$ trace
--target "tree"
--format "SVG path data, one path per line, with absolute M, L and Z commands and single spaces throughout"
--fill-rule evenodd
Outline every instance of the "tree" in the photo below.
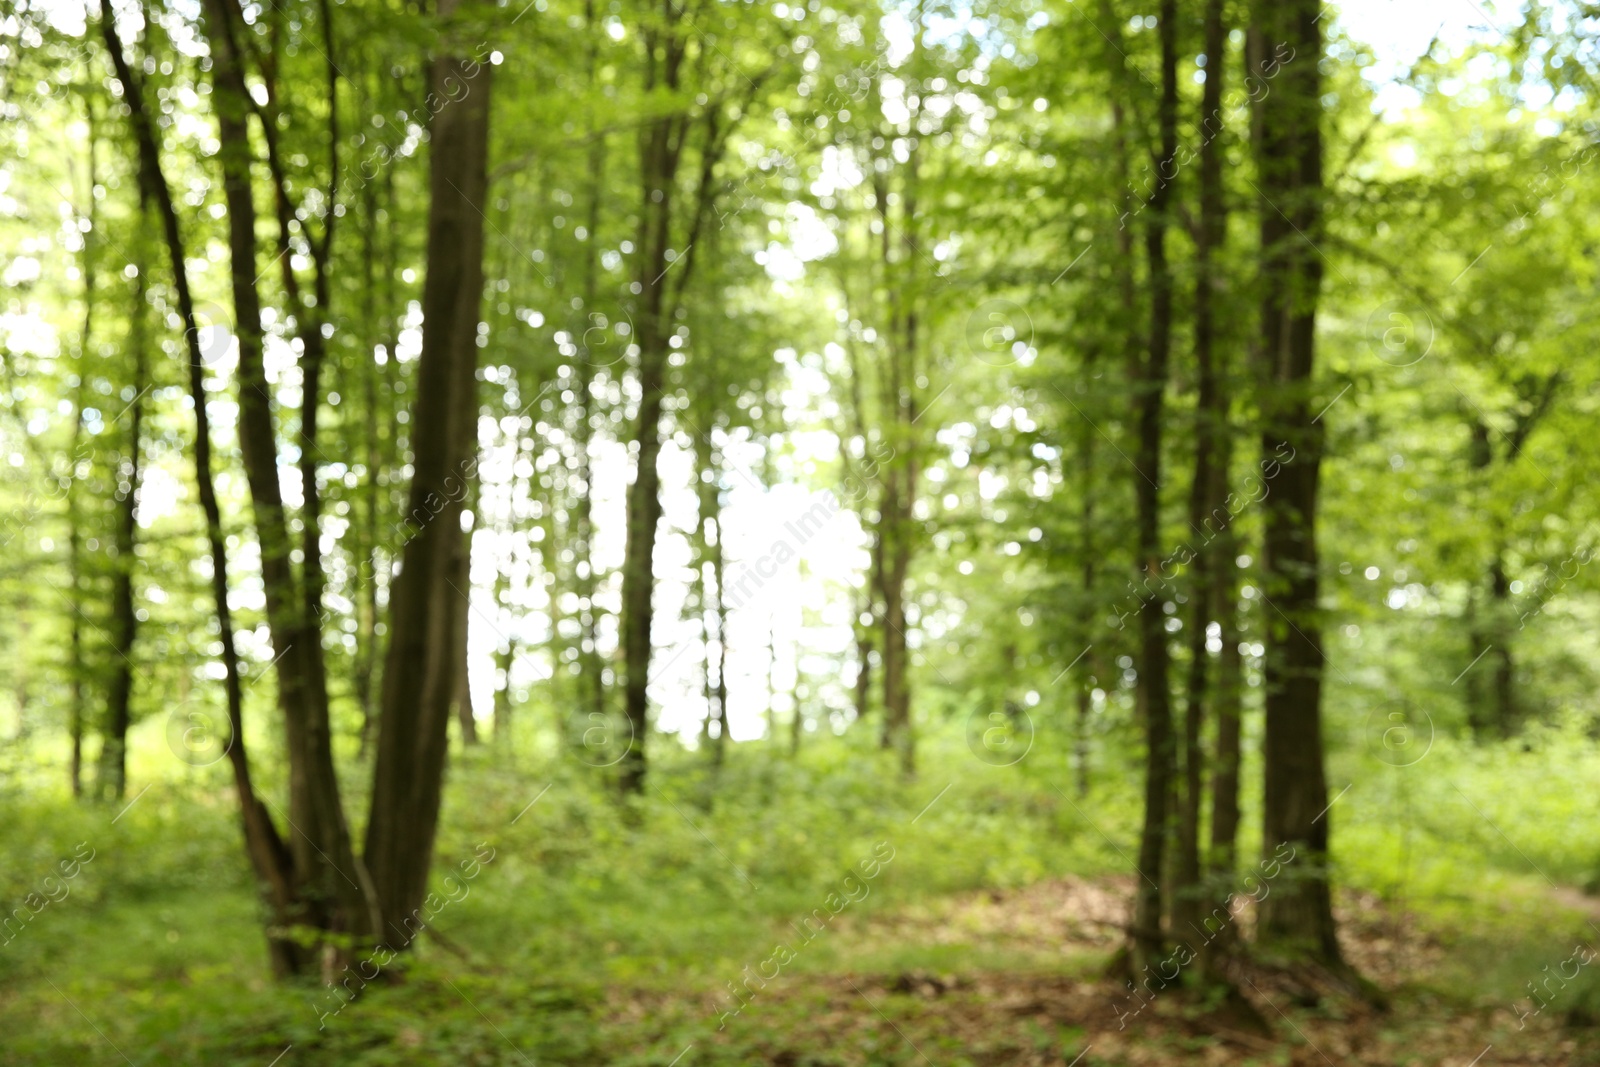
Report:
M 1163 867 L 1174 759 L 1166 620 L 1162 546 L 1160 538 L 1163 407 L 1169 369 L 1173 327 L 1173 280 L 1168 261 L 1167 240 L 1177 146 L 1177 0 L 1163 0 L 1158 18 L 1161 76 L 1155 187 L 1149 202 L 1144 244 L 1151 297 L 1147 354 L 1137 369 L 1138 445 L 1136 460 L 1137 542 L 1142 585 L 1138 615 L 1140 651 L 1139 690 L 1147 750 L 1145 812 L 1138 856 L 1139 869 L 1150 876 L 1137 883 L 1133 938 L 1133 970 L 1156 964 L 1164 950 L 1162 889 L 1151 881 Z
M 229 0 L 207 0 L 205 30 L 210 50 L 229 238 L 230 277 L 238 345 L 238 389 L 240 446 L 260 549 L 262 578 L 289 759 L 289 838 L 299 922 L 314 929 L 370 938 L 380 929 L 374 892 L 355 856 L 334 766 L 320 611 L 322 576 L 316 460 L 316 418 L 321 347 L 302 347 L 302 421 L 300 432 L 303 545 L 299 574 L 293 566 L 293 542 L 279 475 L 279 455 L 264 350 L 248 119 L 254 108 L 241 59 L 242 12 Z M 323 242 L 331 238 L 332 207 L 329 203 Z M 318 330 L 301 330 L 301 339 Z
M 1222 0 L 1207 0 L 1204 13 L 1205 82 L 1199 110 L 1198 220 L 1195 225 L 1194 345 L 1196 369 L 1195 453 L 1187 522 L 1202 542 L 1193 561 L 1183 742 L 1183 780 L 1172 926 L 1183 936 L 1200 928 L 1203 906 L 1202 871 L 1227 875 L 1234 867 L 1234 843 L 1237 834 L 1241 680 L 1236 600 L 1237 538 L 1228 504 L 1233 451 L 1229 364 L 1224 355 L 1229 337 L 1219 337 L 1218 310 L 1227 294 L 1227 269 L 1219 260 L 1225 251 L 1228 215 L 1223 176 L 1224 95 L 1228 26 Z M 1210 847 L 1202 864 L 1201 816 L 1205 793 L 1203 731 L 1208 706 L 1216 723 Z M 1210 672 L 1210 627 L 1215 622 L 1220 647 L 1218 672 Z
M 289 852 L 254 786 L 244 739 L 241 674 L 228 598 L 228 560 L 212 463 L 212 447 L 201 333 L 190 288 L 184 243 L 170 185 L 165 175 L 143 89 L 124 52 L 110 0 L 100 0 L 101 32 L 116 75 L 137 149 L 140 190 L 158 209 L 186 344 L 189 366 L 189 391 L 196 415 L 194 458 L 197 486 L 206 526 L 212 589 L 221 648 L 230 736 L 227 752 L 241 809 L 241 824 L 246 850 L 271 914 L 268 941 L 273 968 L 280 976 L 299 972 L 306 965 L 300 947 L 287 935 L 287 929 L 298 917 Z
M 1275 476 L 1265 509 L 1262 575 L 1268 612 L 1263 686 L 1265 699 L 1263 854 L 1271 858 L 1285 843 L 1295 849 L 1295 870 L 1261 905 L 1256 936 L 1261 946 L 1309 957 L 1335 968 L 1342 965 L 1333 916 L 1327 861 L 1330 824 L 1322 736 L 1323 651 L 1317 528 L 1318 484 L 1325 430 L 1311 409 L 1317 312 L 1324 267 L 1315 243 L 1323 228 L 1323 172 L 1321 76 L 1322 38 L 1321 7 L 1313 0 L 1255 3 L 1252 66 L 1257 77 L 1275 77 L 1273 90 L 1261 101 L 1255 158 L 1259 179 L 1261 320 L 1259 406 L 1261 411 L 1263 472 Z
M 100 793 L 121 800 L 126 792 L 126 740 L 132 717 L 131 707 L 134 679 L 134 647 L 139 623 L 134 600 L 134 576 L 136 560 L 137 508 L 142 476 L 141 453 L 146 394 L 149 388 L 147 285 L 148 268 L 141 248 L 136 267 L 130 314 L 129 346 L 132 363 L 131 387 L 135 396 L 127 408 L 128 423 L 125 450 L 118 463 L 111 610 L 111 647 L 115 655 L 111 662 L 101 760 Z
M 478 60 L 463 57 L 458 33 L 448 35 L 431 68 L 432 91 L 455 101 L 435 112 L 431 134 L 426 280 L 424 289 L 422 351 L 417 364 L 417 399 L 412 424 L 413 475 L 406 515 L 410 536 L 402 551 L 401 570 L 392 590 L 372 804 L 364 854 L 387 931 L 423 904 L 439 816 L 450 710 L 459 666 L 457 618 L 468 610 L 465 584 L 467 543 L 460 526 L 464 495 L 476 474 L 478 337 L 483 285 L 484 208 L 487 195 L 491 69 Z M 473 0 L 443 0 L 439 13 L 448 27 L 481 9 Z

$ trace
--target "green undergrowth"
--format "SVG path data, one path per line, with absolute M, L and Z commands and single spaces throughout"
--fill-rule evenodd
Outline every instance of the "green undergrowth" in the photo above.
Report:
M 61 893 L 0 948 L 0 1018 L 7 1064 L 113 1063 L 198 1065 L 337 1064 L 665 1064 L 693 1043 L 698 1063 L 751 1062 L 809 1029 L 807 978 L 912 972 L 1094 975 L 1104 958 L 1086 949 L 993 943 L 979 931 L 934 941 L 851 937 L 851 932 L 977 889 L 1005 892 L 1063 876 L 1122 876 L 1137 832 L 1139 775 L 1102 767 L 1080 801 L 1061 745 L 1042 744 L 1017 766 L 994 767 L 975 759 L 955 732 L 923 741 L 918 779 L 902 782 L 866 737 L 817 741 L 795 761 L 769 745 L 737 745 L 719 776 L 701 755 L 661 746 L 645 797 L 622 807 L 603 773 L 570 758 L 511 759 L 487 746 L 454 760 L 435 868 L 453 867 L 485 844 L 495 852 L 392 981 L 375 983 L 335 1015 L 317 984 L 269 981 L 257 903 L 240 848 L 234 805 L 221 772 L 155 781 L 131 806 L 84 804 L 36 789 L 0 793 L 0 889 L 15 906 L 83 848 L 93 850 Z M 1546 967 L 1568 959 L 1586 901 L 1562 887 L 1581 882 L 1600 843 L 1586 836 L 1585 789 L 1597 764 L 1593 742 L 1563 734 L 1487 750 L 1439 739 L 1423 761 L 1403 768 L 1336 754 L 1334 791 L 1353 783 L 1333 808 L 1336 870 L 1343 886 L 1375 894 L 1413 914 L 1420 931 L 1445 945 L 1441 969 L 1417 980 L 1466 1006 L 1508 1004 Z M 712 1041 L 718 991 L 798 936 L 795 926 L 848 894 L 839 922 L 795 954 L 788 991 L 744 1014 L 736 1041 Z M 829 1052 L 820 1040 L 814 1063 L 903 1062 L 903 1050 Z M 1587 991 L 1575 982 L 1554 1011 L 1582 1004 Z M 1057 1033 L 1040 1033 L 1045 1045 L 1072 1046 Z

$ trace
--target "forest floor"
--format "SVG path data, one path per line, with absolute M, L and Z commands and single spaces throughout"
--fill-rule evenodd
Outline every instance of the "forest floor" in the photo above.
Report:
M 1573 1012 L 1520 1018 L 1532 1005 L 1472 1004 L 1440 986 L 1450 969 L 1443 940 L 1369 893 L 1346 893 L 1338 914 L 1345 956 L 1388 1000 L 1380 1008 L 1364 998 L 1310 989 L 1300 975 L 1246 963 L 1234 975 L 1249 1008 L 1220 1010 L 1175 989 L 1141 1002 L 1103 972 L 1119 947 L 1132 896 L 1131 878 L 1052 879 L 1013 892 L 973 891 L 859 922 L 843 917 L 832 936 L 853 940 L 860 969 L 777 979 L 759 990 L 741 1016 L 700 1044 L 701 1062 L 785 1065 L 860 1064 L 1107 1065 L 1234 1064 L 1468 1067 L 1472 1065 L 1575 1065 L 1600 1063 L 1600 1022 Z M 656 1045 L 664 1025 L 707 1014 L 706 999 L 680 989 L 614 989 L 606 999 L 619 1034 L 637 1055 Z M 1600 905 L 1572 889 L 1551 893 L 1553 909 L 1600 915 Z M 895 967 L 895 957 L 920 958 L 933 966 Z M 963 959 L 989 964 L 962 967 Z
M 1600 902 L 1576 889 L 1595 850 L 1591 796 L 1600 746 L 1565 766 L 1546 753 L 1435 752 L 1429 777 L 1366 773 L 1341 805 L 1334 879 L 1345 957 L 1382 994 L 1383 1008 L 1294 972 L 1251 963 L 1235 976 L 1247 1007 L 1209 1005 L 1177 987 L 1142 1003 L 1107 972 L 1120 946 L 1134 885 L 1116 841 L 1132 841 L 1138 808 L 1127 779 L 1107 774 L 1088 798 L 1068 799 L 1054 783 L 1071 780 L 1061 764 L 974 770 L 954 744 L 915 782 L 895 783 L 870 750 L 824 749 L 799 762 L 757 752 L 712 783 L 696 760 L 658 768 L 650 794 L 622 818 L 610 791 L 554 762 L 462 761 L 437 850 L 440 869 L 488 844 L 496 856 L 440 915 L 402 970 L 343 1004 L 314 980 L 279 984 L 268 977 L 257 905 L 239 849 L 234 802 L 223 778 L 159 782 L 120 811 L 38 791 L 0 791 L 0 897 L 17 902 L 83 841 L 95 854 L 57 899 L 0 947 L 0 1063 L 8 1067 L 435 1067 L 735 1067 L 985 1067 L 1237 1064 L 1263 1067 L 1600 1065 L 1600 966 L 1586 966 L 1574 945 L 1600 945 Z M 1542 982 L 1559 993 L 1537 1014 L 1528 993 Z

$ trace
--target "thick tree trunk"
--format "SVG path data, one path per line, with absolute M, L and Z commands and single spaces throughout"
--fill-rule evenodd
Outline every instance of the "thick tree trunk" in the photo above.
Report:
M 1163 893 L 1153 882 L 1161 879 L 1174 760 L 1168 650 L 1164 608 L 1167 598 L 1160 533 L 1160 495 L 1163 409 L 1171 349 L 1173 285 L 1166 249 L 1171 183 L 1164 177 L 1177 151 L 1176 0 L 1162 0 L 1159 18 L 1162 87 L 1158 116 L 1160 143 L 1157 184 L 1150 201 L 1145 244 L 1151 294 L 1149 347 L 1138 377 L 1137 540 L 1142 583 L 1139 617 L 1140 666 L 1138 680 L 1145 719 L 1147 758 L 1144 820 L 1139 847 L 1139 867 L 1145 876 L 1137 884 L 1133 937 L 1133 971 L 1157 964 L 1163 952 Z
M 1189 527 L 1200 540 L 1191 572 L 1191 606 L 1188 637 L 1189 669 L 1186 683 L 1183 740 L 1183 788 L 1180 805 L 1172 907 L 1173 927 L 1178 938 L 1206 940 L 1200 927 L 1203 902 L 1200 827 L 1204 778 L 1202 732 L 1206 707 L 1221 695 L 1209 675 L 1208 628 L 1222 606 L 1216 588 L 1235 563 L 1220 550 L 1232 518 L 1227 510 L 1229 403 L 1216 350 L 1217 336 L 1216 301 L 1225 279 L 1215 260 L 1226 234 L 1220 129 L 1226 44 L 1223 0 L 1206 0 L 1204 20 L 1205 83 L 1200 111 L 1199 216 L 1196 238 L 1196 263 L 1194 344 L 1197 367 L 1197 395 L 1194 468 L 1189 503 Z
M 188 385 L 196 416 L 194 456 L 198 494 L 205 519 L 213 598 L 217 617 L 230 732 L 227 750 L 241 807 L 241 826 L 245 847 L 269 910 L 268 945 L 274 973 L 282 977 L 302 970 L 307 954 L 296 942 L 281 934 L 297 919 L 291 857 L 266 808 L 254 791 L 243 732 L 241 675 L 228 601 L 229 587 L 226 546 L 212 466 L 205 360 L 188 277 L 184 246 L 171 189 L 162 170 L 156 138 L 139 82 L 125 57 L 110 0 L 100 0 L 101 31 L 120 86 L 139 153 L 140 196 L 154 201 L 159 211 L 180 317 L 184 326 L 189 369 Z
M 1257 165 L 1259 170 L 1263 299 L 1261 346 L 1265 370 L 1261 400 L 1265 471 L 1278 474 L 1265 507 L 1263 578 L 1269 611 L 1264 672 L 1265 699 L 1263 853 L 1270 858 L 1286 844 L 1295 850 L 1295 870 L 1261 903 L 1257 931 L 1259 944 L 1333 965 L 1340 963 L 1327 870 L 1329 828 L 1321 717 L 1323 663 L 1316 522 L 1318 480 L 1324 434 L 1310 407 L 1317 305 L 1323 268 L 1314 244 L 1322 230 L 1321 41 L 1320 4 L 1315 0 L 1256 0 L 1254 16 L 1262 47 L 1279 49 L 1274 89 L 1261 103 Z
M 483 287 L 484 205 L 486 199 L 491 67 L 457 57 L 448 46 L 432 64 L 432 86 L 441 95 L 468 90 L 434 115 L 430 149 L 430 191 L 423 331 L 411 441 L 415 462 L 407 515 L 408 540 L 392 592 L 371 814 L 364 851 L 379 897 L 384 936 L 394 948 L 404 947 L 413 936 L 405 923 L 423 903 L 439 818 L 450 707 L 460 660 L 454 637 L 459 613 L 469 610 L 463 592 L 451 587 L 466 552 L 461 520 L 463 496 L 476 473 L 478 327 Z M 444 0 L 438 14 L 445 20 L 467 4 Z

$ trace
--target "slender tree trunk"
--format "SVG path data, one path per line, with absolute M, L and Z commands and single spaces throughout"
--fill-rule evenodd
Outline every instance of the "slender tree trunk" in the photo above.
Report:
M 471 531 L 463 535 L 464 546 L 461 560 L 457 568 L 457 579 L 453 580 L 464 602 L 456 613 L 456 630 L 453 641 L 458 656 L 454 702 L 463 746 L 470 747 L 479 743 L 475 711 L 473 705 L 470 678 L 469 634 L 471 585 L 470 576 Z
M 120 801 L 126 793 L 126 742 L 131 720 L 131 701 L 134 677 L 133 656 L 138 624 L 134 600 L 133 577 L 135 558 L 137 500 L 141 484 L 141 438 L 143 430 L 144 394 L 148 386 L 146 291 L 148 269 L 141 242 L 130 319 L 129 342 L 133 363 L 132 386 L 136 392 L 129 409 L 130 420 L 125 458 L 119 472 L 112 583 L 111 632 L 112 657 L 107 692 L 107 717 L 102 758 L 103 794 Z
M 241 827 L 246 851 L 269 909 L 268 946 L 274 973 L 283 976 L 299 972 L 306 962 L 305 950 L 282 933 L 297 919 L 293 886 L 293 861 L 266 808 L 254 791 L 243 731 L 241 675 L 228 601 L 229 586 L 226 547 L 212 467 L 205 361 L 188 278 L 184 245 L 171 189 L 163 172 L 154 129 L 143 95 L 143 88 L 125 57 L 110 0 L 100 0 L 101 31 L 120 86 L 139 153 L 139 178 L 142 198 L 157 205 L 185 336 L 189 368 L 188 386 L 196 417 L 194 458 L 199 499 L 205 519 L 213 598 L 217 617 L 230 733 L 227 751 L 241 808 Z
M 1243 680 L 1242 655 L 1239 648 L 1242 638 L 1238 617 L 1236 569 L 1232 555 L 1238 543 L 1230 528 L 1218 539 L 1228 547 L 1217 554 L 1226 568 L 1216 577 L 1216 616 L 1220 624 L 1221 649 L 1218 660 L 1213 702 L 1216 727 L 1211 796 L 1210 871 L 1225 878 L 1231 877 L 1236 866 L 1237 842 L 1241 816 L 1239 798 L 1241 746 L 1241 715 Z
M 909 568 L 910 552 L 902 531 L 888 548 L 884 576 L 883 618 L 884 622 L 882 659 L 884 716 L 881 746 L 899 752 L 903 770 L 910 772 L 913 740 L 910 735 L 910 696 L 908 670 L 909 651 L 906 633 L 905 584 Z M 897 491 L 886 495 L 886 509 L 894 512 L 896 525 L 902 507 Z
M 717 478 L 717 458 L 711 439 L 713 424 L 706 422 L 702 431 L 696 434 L 696 466 L 698 474 L 700 524 L 699 545 L 701 561 L 697 571 L 699 577 L 700 611 L 706 649 L 704 673 L 707 708 L 706 731 L 714 767 L 720 768 L 724 762 L 727 739 L 725 668 L 726 664 L 724 610 L 722 599 L 723 566 L 721 488 Z M 709 376 L 708 389 L 715 380 L 714 370 Z
M 776 648 L 776 615 L 769 614 L 769 628 L 767 645 L 768 662 L 764 680 L 765 688 L 765 703 L 771 736 L 776 740 L 777 721 L 775 714 L 776 680 L 777 669 Z
M 1263 854 L 1271 858 L 1285 845 L 1295 849 L 1295 870 L 1260 905 L 1257 936 L 1263 946 L 1340 965 L 1327 870 L 1329 828 L 1321 720 L 1323 662 L 1316 521 L 1318 479 L 1323 443 L 1322 424 L 1313 421 L 1310 404 L 1317 305 L 1323 265 L 1313 244 L 1322 231 L 1321 14 L 1318 0 L 1257 0 L 1253 13 L 1263 46 L 1294 50 L 1272 60 L 1282 67 L 1261 106 L 1257 165 L 1259 169 L 1263 300 L 1261 329 L 1265 376 L 1261 400 L 1265 470 L 1278 473 L 1265 507 L 1263 578 L 1269 611 L 1264 672 L 1265 696 Z
M 82 798 L 83 745 L 85 721 L 85 681 L 87 669 L 82 640 L 83 588 L 82 537 L 76 500 L 77 490 L 75 476 L 69 491 L 69 526 L 68 559 L 73 609 L 69 633 L 70 706 L 69 717 L 70 750 L 69 763 L 69 782 L 73 797 Z M 72 456 L 76 459 L 82 426 L 82 392 L 80 384 L 77 394 Z
M 675 187 L 688 119 L 670 114 L 646 123 L 640 134 L 641 203 L 636 244 L 639 254 L 635 290 L 639 296 L 634 327 L 639 354 L 637 379 L 640 396 L 636 433 L 636 471 L 627 496 L 627 536 L 623 571 L 622 630 L 624 669 L 624 708 L 628 732 L 628 748 L 619 766 L 619 784 L 624 794 L 642 792 L 645 780 L 649 666 L 651 659 L 655 577 L 653 557 L 662 513 L 658 464 L 668 356 L 667 270 Z M 676 24 L 682 13 L 665 4 L 664 29 L 647 31 L 645 91 L 677 91 L 686 46 Z
M 1168 651 L 1164 607 L 1167 597 L 1160 532 L 1160 495 L 1163 410 L 1171 347 L 1173 286 L 1166 248 L 1171 186 L 1167 172 L 1177 151 L 1177 51 L 1176 0 L 1162 0 L 1159 18 L 1162 84 L 1158 119 L 1160 143 L 1155 190 L 1151 196 L 1145 242 L 1151 294 L 1151 314 L 1148 350 L 1138 378 L 1137 541 L 1143 584 L 1139 614 L 1141 663 L 1137 682 L 1143 694 L 1147 751 L 1145 814 L 1139 849 L 1139 869 L 1146 875 L 1137 882 L 1133 938 L 1133 971 L 1157 964 L 1163 952 L 1163 893 L 1152 881 L 1161 879 L 1174 761 Z
M 800 660 L 798 646 L 796 652 L 795 677 L 791 692 L 792 712 L 790 723 L 789 754 L 791 758 L 797 757 L 801 747 L 804 730 L 805 717 L 800 694 L 801 683 Z
M 856 637 L 857 675 L 855 681 L 856 722 L 864 721 L 871 711 L 872 659 L 876 646 L 875 636 L 882 627 L 880 611 L 883 567 L 882 514 L 880 497 L 879 520 L 875 523 L 862 522 L 869 536 L 869 569 L 860 607 L 853 621 Z M 864 459 L 870 444 L 862 385 L 864 372 L 854 343 L 847 342 L 850 376 L 850 395 L 854 430 L 862 445 Z M 864 463 L 859 476 L 864 489 L 873 479 Z M 848 304 L 848 279 L 841 274 L 840 285 Z
M 365 853 L 379 896 L 385 939 L 400 948 L 414 936 L 404 924 L 424 902 L 440 810 L 449 714 L 460 659 L 454 639 L 458 614 L 469 608 L 461 592 L 451 587 L 465 554 L 460 512 L 468 483 L 476 476 L 477 344 L 482 295 L 491 67 L 459 58 L 447 41 L 431 70 L 432 87 L 442 95 L 464 84 L 468 91 L 434 115 L 430 149 L 430 194 L 422 349 L 416 368 L 417 390 L 411 437 L 414 465 L 402 566 L 392 589 L 372 804 Z M 442 20 L 478 6 L 469 0 L 442 0 L 438 13 Z
M 89 226 L 83 236 L 82 267 L 84 282 L 84 315 L 79 348 L 77 383 L 74 389 L 74 422 L 73 426 L 67 504 L 70 596 L 73 608 L 69 625 L 70 700 L 69 725 L 70 743 L 69 780 L 74 798 L 82 797 L 83 740 L 85 721 L 85 685 L 87 669 L 83 647 L 83 544 L 80 493 L 76 471 L 83 440 L 85 383 L 89 372 L 96 301 L 96 201 L 92 192 L 98 180 L 96 149 L 96 113 L 91 97 L 86 106 L 88 129 L 88 183 L 87 214 Z M 138 284 L 141 288 L 146 284 L 142 270 Z M 134 309 L 142 314 L 142 307 Z
M 882 662 L 884 714 L 881 747 L 896 751 L 902 774 L 909 778 L 915 771 L 915 738 L 912 724 L 906 603 L 905 599 L 915 536 L 913 515 L 918 479 L 915 423 L 919 414 L 915 400 L 919 323 L 915 294 L 917 157 L 914 150 L 905 165 L 906 176 L 900 194 L 900 240 L 895 250 L 887 180 L 878 182 L 874 193 L 882 231 L 880 251 L 889 291 L 888 368 L 884 405 L 896 454 L 885 463 L 879 522 L 883 640 Z
M 251 177 L 252 160 L 246 119 L 252 108 L 235 38 L 237 10 L 226 0 L 206 0 L 205 28 L 210 50 L 230 248 L 230 269 L 238 350 L 238 433 L 260 549 L 268 626 L 275 658 L 279 700 L 284 717 L 289 773 L 289 819 L 295 832 L 290 838 L 301 924 L 340 935 L 369 936 L 376 926 L 371 888 L 353 850 L 333 762 L 319 613 L 312 609 L 320 602 L 320 552 L 313 547 L 298 582 L 291 561 L 292 541 L 282 496 L 271 392 L 264 368 L 264 343 L 257 279 L 256 216 Z M 314 463 L 302 467 L 306 525 L 314 528 L 317 515 Z M 315 415 L 302 432 L 301 447 L 314 446 Z M 317 389 L 315 365 L 303 367 L 307 393 Z M 343 954 L 329 944 L 322 955 L 325 970 Z
M 1095 495 L 1098 489 L 1095 477 L 1096 432 L 1087 419 L 1080 419 L 1077 447 L 1077 466 L 1082 479 L 1079 536 L 1082 555 L 1081 586 L 1084 606 L 1081 612 L 1082 621 L 1080 634 L 1086 645 L 1083 655 L 1089 657 L 1098 621 L 1095 593 L 1098 580 Z M 1089 737 L 1093 706 L 1093 686 L 1090 680 L 1095 659 L 1087 657 L 1081 678 L 1076 687 L 1076 724 L 1073 756 L 1076 778 L 1076 789 L 1080 798 L 1088 796 L 1090 787 L 1090 770 Z M 1091 350 L 1085 354 L 1084 378 L 1092 381 L 1096 353 Z
M 354 670 L 354 687 L 362 715 L 360 754 L 364 759 L 371 741 L 377 714 L 374 686 L 375 669 L 378 662 L 378 592 L 379 588 L 381 479 L 384 466 L 379 429 L 378 374 L 374 355 L 381 333 L 375 304 L 377 288 L 374 275 L 379 256 L 377 246 L 377 197 L 373 181 L 362 184 L 363 346 L 359 366 L 360 385 L 363 393 L 362 455 L 366 470 L 364 504 L 359 525 L 352 524 L 358 536 L 359 555 L 352 598 L 358 611 L 358 631 Z
M 506 636 L 504 646 L 496 650 L 497 682 L 493 706 L 493 738 L 495 745 L 510 750 L 512 705 L 511 698 L 511 673 L 516 657 L 516 646 L 514 637 Z M 509 606 L 510 580 L 505 568 L 501 568 L 495 582 L 495 603 L 503 609 Z
M 1503 552 L 1497 552 L 1490 569 L 1490 587 L 1492 611 L 1496 635 L 1493 659 L 1494 665 L 1493 679 L 1494 711 L 1497 727 L 1502 737 L 1509 737 L 1517 731 L 1519 723 L 1514 691 L 1515 661 L 1511 642 L 1509 621 L 1512 614 L 1509 581 L 1504 562 Z
M 723 532 L 720 503 L 716 515 L 716 541 L 713 547 L 712 565 L 715 590 L 715 612 L 718 650 L 715 661 L 716 679 L 713 695 L 719 728 L 714 751 L 714 762 L 719 766 L 725 761 L 725 749 L 731 740 L 728 716 L 728 696 L 727 673 L 728 638 L 726 606 L 723 599 L 725 562 L 722 539 Z
M 593 389 L 597 359 L 603 357 L 590 346 L 590 330 L 599 330 L 595 337 L 605 339 L 599 308 L 600 265 L 599 258 L 603 198 L 606 188 L 607 136 L 597 122 L 589 130 L 586 226 L 589 235 L 585 247 L 583 300 L 589 326 L 582 331 L 573 410 L 578 476 L 584 486 L 577 500 L 574 550 L 579 602 L 580 641 L 579 652 L 581 690 L 579 707 L 603 720 L 606 709 L 604 663 L 599 651 L 599 620 L 601 612 L 595 601 L 600 582 L 595 564 L 593 507 L 594 479 L 592 452 L 595 401 Z M 593 0 L 586 0 L 585 9 L 590 41 L 587 70 L 589 89 L 596 93 L 600 68 L 598 27 Z
M 870 710 L 870 699 L 872 680 L 872 667 L 871 658 L 874 652 L 874 644 L 872 627 L 858 621 L 857 630 L 856 652 L 858 668 L 855 684 L 855 704 L 857 721 L 865 720 Z M 870 614 L 865 610 L 859 614 Z
M 1099 10 L 1107 32 L 1102 57 L 1107 67 L 1113 156 L 1119 186 L 1124 190 L 1118 229 L 1114 271 L 1116 278 L 1116 321 L 1113 336 L 1128 349 L 1130 373 L 1138 375 L 1134 341 L 1137 301 L 1134 273 L 1134 232 L 1126 223 L 1133 213 L 1134 192 L 1127 107 L 1125 102 L 1130 98 L 1126 55 L 1121 45 L 1120 18 L 1110 0 L 1100 0 Z M 1080 792 L 1087 795 L 1086 752 L 1080 771 Z M 1091 604 L 1095 600 L 1087 571 L 1092 563 L 1086 563 L 1085 589 Z M 1091 706 L 1090 700 L 1081 701 L 1079 707 L 1081 725 Z M 1143 691 L 1136 691 L 1137 711 L 1143 717 Z M 1092 497 L 1086 504 L 1086 515 L 1092 510 Z M 1095 429 L 1085 420 L 1085 433 Z M 1139 871 L 1146 870 L 1141 860 Z
M 460 657 L 458 668 L 455 702 L 459 726 L 463 745 L 469 747 L 475 746 L 480 742 L 470 683 L 470 659 L 466 637 L 463 635 L 458 646 Z
M 1504 531 L 1497 524 L 1491 533 L 1493 552 L 1488 569 L 1488 605 L 1480 612 L 1479 590 L 1469 590 L 1467 609 L 1469 639 L 1468 662 L 1473 663 L 1491 651 L 1489 676 L 1479 672 L 1469 673 L 1466 683 L 1469 707 L 1469 721 L 1478 738 L 1507 738 L 1515 731 L 1513 678 L 1514 668 L 1509 621 L 1511 616 L 1509 583 L 1504 564 Z M 1470 465 L 1483 479 L 1495 463 L 1489 428 L 1481 418 L 1473 418 Z M 1518 428 L 1513 430 L 1509 461 L 1515 460 L 1524 431 L 1520 419 Z

